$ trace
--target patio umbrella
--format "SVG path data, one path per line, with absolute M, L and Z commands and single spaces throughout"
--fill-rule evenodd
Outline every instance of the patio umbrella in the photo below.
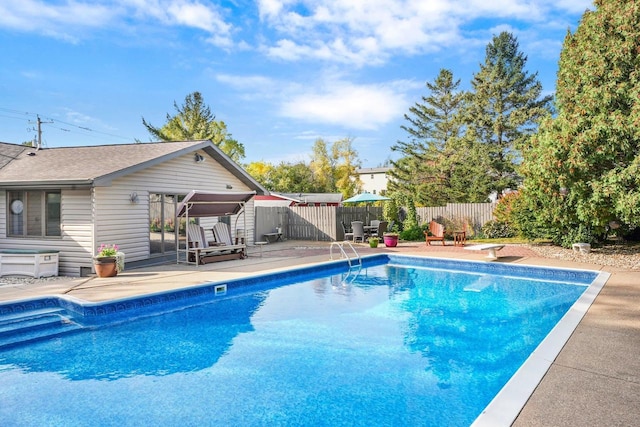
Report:
M 342 201 L 345 203 L 353 203 L 382 201 L 387 200 L 391 200 L 387 197 L 365 192 L 352 197 Z
M 350 198 L 343 200 L 343 203 L 367 203 L 367 222 L 371 221 L 370 220 L 369 205 L 368 203 L 372 202 L 390 200 L 390 198 L 383 196 L 375 194 L 364 192 Z

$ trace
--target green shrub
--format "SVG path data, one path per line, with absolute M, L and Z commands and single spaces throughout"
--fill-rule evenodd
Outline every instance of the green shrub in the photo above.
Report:
M 485 238 L 493 239 L 494 238 L 508 238 L 516 236 L 511 227 L 507 223 L 493 220 L 484 224 L 482 228 L 482 233 Z
M 460 231 L 465 230 L 467 238 L 473 237 L 474 233 L 472 220 L 466 217 L 454 217 L 452 218 L 441 218 L 437 221 L 441 223 L 445 226 L 445 234 L 446 238 L 453 239 L 453 235 L 454 231 Z
M 410 241 L 419 241 L 424 239 L 424 229 L 418 226 L 414 226 L 414 227 L 401 231 L 399 235 L 401 240 Z
M 583 225 L 579 225 L 578 227 L 570 229 L 564 234 L 560 235 L 558 239 L 553 243 L 559 244 L 566 248 L 571 248 L 573 243 L 588 243 L 592 244 L 596 243 L 598 239 L 594 237 L 592 230 L 587 227 Z

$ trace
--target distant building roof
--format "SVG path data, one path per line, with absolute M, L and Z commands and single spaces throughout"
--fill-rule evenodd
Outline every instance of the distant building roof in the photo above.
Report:
M 387 167 L 379 167 L 375 168 L 361 168 L 356 170 L 356 173 L 361 174 L 381 173 L 385 173 L 391 170 L 393 168 Z
M 343 197 L 342 193 L 272 193 L 273 196 L 279 194 L 286 198 L 294 200 L 299 203 L 341 203 Z

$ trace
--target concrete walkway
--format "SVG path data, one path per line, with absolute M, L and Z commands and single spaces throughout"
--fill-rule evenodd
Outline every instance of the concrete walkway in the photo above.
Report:
M 533 394 L 515 422 L 514 426 L 637 426 L 640 419 L 640 272 L 538 257 L 536 253 L 524 247 L 507 245 L 499 254 L 499 262 L 599 270 L 610 272 L 611 277 Z M 171 264 L 127 270 L 113 278 L 99 278 L 95 277 L 45 281 L 30 285 L 4 285 L 0 277 L 0 302 L 56 294 L 65 294 L 89 301 L 102 301 L 195 285 L 211 281 L 221 281 L 329 260 L 329 242 L 286 241 L 267 245 L 262 248 L 250 248 L 248 259 L 208 264 L 200 267 Z M 459 247 L 433 245 L 429 247 L 420 242 L 401 243 L 397 248 L 379 247 L 373 250 L 366 245 L 356 245 L 360 254 L 389 252 L 474 260 L 486 260 L 485 254 L 466 251 Z

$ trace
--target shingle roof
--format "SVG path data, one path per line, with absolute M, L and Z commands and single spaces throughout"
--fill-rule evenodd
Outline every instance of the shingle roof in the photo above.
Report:
M 356 170 L 356 173 L 361 174 L 381 173 L 385 173 L 391 170 L 391 168 L 389 167 L 377 167 L 373 168 L 361 168 Z
M 312 203 L 339 203 L 342 201 L 343 197 L 342 193 L 279 193 L 281 195 L 289 199 L 294 200 L 299 202 Z M 271 193 L 277 195 L 278 193 Z
M 26 146 L 11 144 L 0 143 L 0 170 L 9 163 L 20 155 L 20 153 L 26 149 Z
M 209 154 L 241 180 L 260 193 L 266 191 L 242 169 L 219 150 L 210 140 L 161 143 L 144 143 L 74 147 L 47 148 L 38 150 L 34 148 L 5 143 L 0 143 L 0 185 L 6 186 L 15 185 L 39 185 L 56 184 L 79 185 L 94 185 L 100 180 L 107 180 L 133 172 L 190 152 L 202 149 Z

